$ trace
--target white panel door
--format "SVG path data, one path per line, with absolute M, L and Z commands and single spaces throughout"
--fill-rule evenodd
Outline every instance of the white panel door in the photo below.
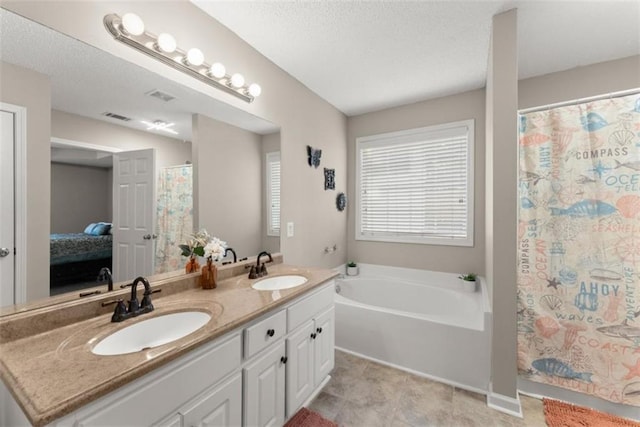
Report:
M 155 171 L 155 149 L 150 149 L 136 151 L 122 152 L 114 154 L 113 173 L 113 268 L 114 280 L 119 281 L 132 280 L 138 276 L 146 276 L 152 274 L 153 270 L 155 242 L 154 233 L 156 210 L 155 185 L 156 178 Z
M 15 245 L 14 190 L 14 143 L 15 139 L 14 124 L 14 114 L 6 111 L 0 111 L 0 229 L 0 307 L 15 304 L 15 258 L 14 251 Z
M 258 358 L 244 369 L 244 425 L 248 427 L 279 427 L 283 425 L 285 420 L 285 350 L 285 344 L 283 340 L 280 344 L 274 344 L 266 354 Z
M 233 377 L 198 399 L 187 409 L 178 411 L 183 415 L 183 425 L 186 427 L 215 427 L 240 426 L 242 417 L 242 378 L 240 372 L 233 376 Z
M 314 342 L 313 335 L 315 330 L 314 321 L 310 320 L 306 324 L 302 326 L 286 340 L 287 349 L 286 380 L 286 407 L 287 417 L 291 417 L 307 399 L 314 388 Z
M 335 334 L 334 307 L 317 316 L 315 320 L 315 331 L 316 335 L 315 344 L 315 371 L 314 375 L 315 381 L 315 386 L 319 385 L 334 368 L 335 360 Z

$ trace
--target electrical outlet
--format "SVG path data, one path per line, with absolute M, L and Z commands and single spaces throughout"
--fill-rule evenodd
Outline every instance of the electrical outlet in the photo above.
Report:
M 288 222 L 287 225 L 287 237 L 293 237 L 294 235 L 294 223 L 292 222 Z

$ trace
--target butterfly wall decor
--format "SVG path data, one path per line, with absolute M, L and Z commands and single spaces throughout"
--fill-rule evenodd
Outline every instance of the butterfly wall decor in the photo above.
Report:
M 310 146 L 307 146 L 308 162 L 309 166 L 312 166 L 316 168 L 320 165 L 320 160 L 322 152 L 322 150 L 320 149 L 315 149 Z

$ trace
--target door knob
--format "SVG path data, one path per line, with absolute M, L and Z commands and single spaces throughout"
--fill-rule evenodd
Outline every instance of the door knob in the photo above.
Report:
M 150 234 L 146 234 L 148 235 L 144 235 L 143 238 L 145 240 L 150 240 L 152 238 Z
M 152 237 L 152 239 L 157 239 L 158 236 L 155 234 L 153 234 Z
M 10 249 L 6 248 L 2 247 L 4 248 L 0 248 L 0 257 L 4 257 L 8 256 L 11 252 Z

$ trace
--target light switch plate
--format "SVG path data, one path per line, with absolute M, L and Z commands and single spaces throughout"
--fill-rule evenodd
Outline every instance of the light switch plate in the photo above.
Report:
M 287 237 L 293 237 L 294 235 L 294 223 L 292 222 L 288 222 L 287 225 Z

